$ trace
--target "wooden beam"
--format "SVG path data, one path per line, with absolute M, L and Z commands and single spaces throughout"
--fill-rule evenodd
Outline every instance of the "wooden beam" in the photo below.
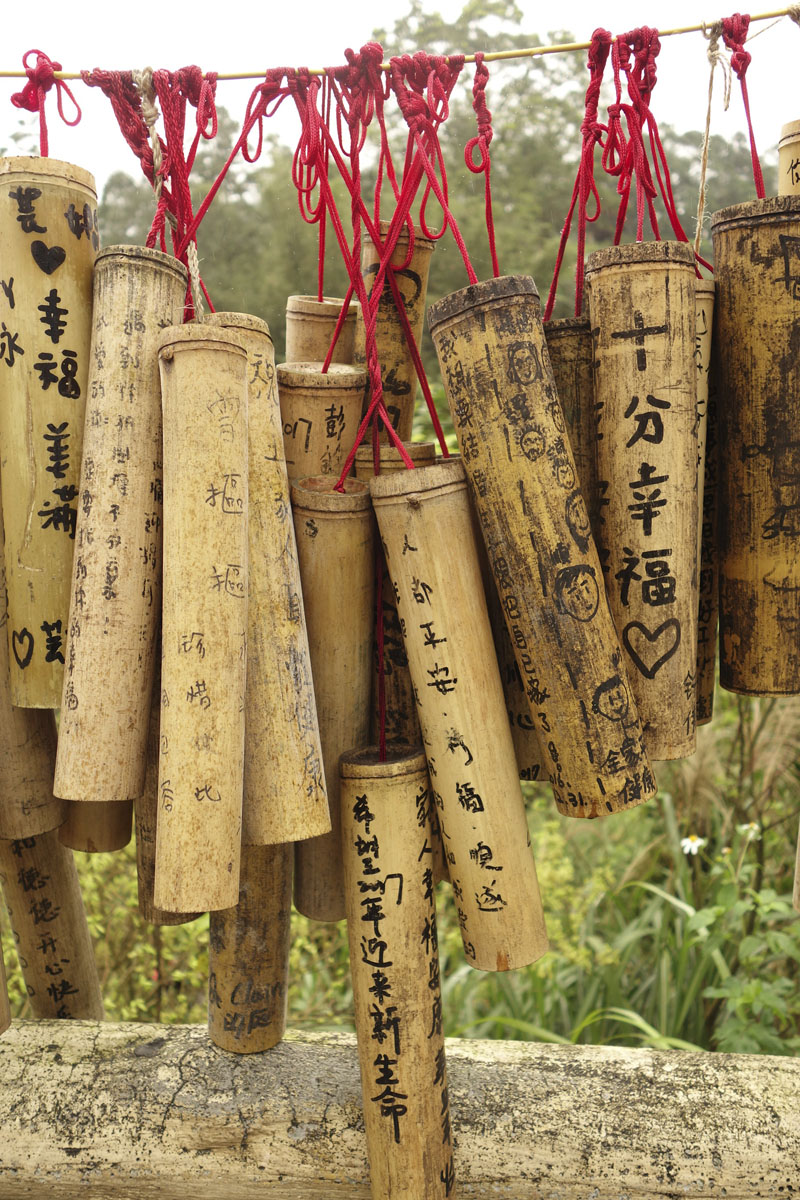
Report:
M 281 1044 L 262 1055 L 240 1056 L 215 1048 L 203 1027 L 44 1021 L 15 1023 L 0 1040 L 0 1200 L 28 1197 L 68 1200 L 77 1197 L 228 1200 L 279 1197 L 283 1200 L 369 1200 L 369 1187 L 356 1050 L 352 1034 L 289 1034 Z M 793 1195 L 800 1181 L 800 1061 L 779 1057 L 699 1054 L 605 1047 L 452 1040 L 447 1047 L 459 1198 L 502 1197 L 512 1200 L 654 1200 L 680 1197 L 755 1200 Z

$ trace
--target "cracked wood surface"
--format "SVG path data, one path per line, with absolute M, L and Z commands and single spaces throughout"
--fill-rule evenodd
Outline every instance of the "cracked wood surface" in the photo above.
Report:
M 24 1197 L 160 1200 L 197 1195 L 206 1200 L 235 1200 L 280 1196 L 283 1200 L 368 1199 L 367 1164 L 355 1039 L 351 1034 L 291 1034 L 265 1055 L 238 1056 L 216 1048 L 201 1026 L 16 1021 L 0 1041 L 0 1200 Z M 519 1200 L 664 1200 L 681 1197 L 753 1200 L 794 1195 L 800 1178 L 800 1064 L 793 1059 L 523 1043 L 449 1040 L 447 1056 L 459 1197 Z

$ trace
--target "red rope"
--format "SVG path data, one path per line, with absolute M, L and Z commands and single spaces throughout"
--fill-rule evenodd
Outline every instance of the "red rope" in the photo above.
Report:
M 761 199 L 765 198 L 765 188 L 761 166 L 756 147 L 751 117 L 747 85 L 745 76 L 751 61 L 751 54 L 743 48 L 748 34 L 750 19 L 749 14 L 736 13 L 722 20 L 722 31 L 725 44 L 731 52 L 731 64 L 740 82 L 743 101 L 749 134 L 753 174 L 757 197 Z
M 491 165 L 489 147 L 493 137 L 492 117 L 487 104 L 485 91 L 489 76 L 489 71 L 485 64 L 483 52 L 476 52 L 475 57 L 476 67 L 473 85 L 473 108 L 476 114 L 479 133 L 467 142 L 464 155 L 466 165 L 473 174 L 485 174 L 485 217 L 492 264 L 493 275 L 496 279 L 500 273 L 498 264 L 492 206 L 491 187 Z M 475 162 L 475 150 L 480 150 L 480 158 Z
M 48 157 L 49 145 L 45 111 L 45 98 L 48 91 L 55 85 L 56 89 L 58 114 L 66 125 L 73 127 L 77 125 L 81 118 L 81 109 L 68 85 L 61 79 L 56 78 L 55 72 L 63 70 L 61 63 L 51 60 L 48 55 L 38 49 L 31 49 L 25 53 L 22 60 L 28 81 L 21 92 L 12 94 L 11 101 L 15 107 L 39 113 L 40 153 L 41 157 Z M 67 95 L 75 110 L 74 118 L 70 120 L 65 115 L 63 97 Z M 36 66 L 29 66 L 28 61 L 32 55 L 36 55 Z
M 575 315 L 580 316 L 582 310 L 585 261 L 586 223 L 597 221 L 601 211 L 599 195 L 594 178 L 594 158 L 596 145 L 602 142 L 602 135 L 608 128 L 597 120 L 602 80 L 612 41 L 610 32 L 600 27 L 593 32 L 587 63 L 590 74 L 590 81 L 585 95 L 584 116 L 581 126 L 582 144 L 580 161 L 569 208 L 562 232 L 553 276 L 544 313 L 545 322 L 551 318 L 556 298 L 559 275 L 576 205 L 578 210 L 578 243 L 576 273 Z M 590 195 L 594 203 L 594 215 L 588 214 L 588 202 Z

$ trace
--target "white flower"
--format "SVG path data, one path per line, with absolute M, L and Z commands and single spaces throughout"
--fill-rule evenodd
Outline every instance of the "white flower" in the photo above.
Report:
M 727 857 L 731 854 L 732 850 L 730 846 L 726 846 L 722 848 L 721 853 L 723 857 Z
M 707 843 L 707 839 L 702 838 L 693 834 L 681 839 L 681 847 L 684 853 L 688 855 L 696 855 L 700 849 L 704 847 Z
M 744 835 L 749 839 L 759 839 L 761 835 L 760 826 L 755 822 L 749 822 L 737 826 L 737 832 Z

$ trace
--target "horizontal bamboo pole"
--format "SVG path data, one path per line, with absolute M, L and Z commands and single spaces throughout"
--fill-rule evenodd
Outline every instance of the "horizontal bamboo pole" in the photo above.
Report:
M 71 1200 L 88 1194 L 149 1200 L 202 1196 L 204 1200 L 336 1200 L 368 1200 L 367 1163 L 355 1038 L 351 1034 L 292 1034 L 265 1055 L 231 1055 L 212 1046 L 203 1027 L 75 1022 L 15 1022 L 0 1040 L 0 1200 L 47 1196 L 49 1200 Z M 515 1200 L 659 1200 L 686 1195 L 698 1200 L 767 1200 L 792 1194 L 800 1158 L 800 1062 L 787 1057 L 697 1054 L 621 1048 L 450 1040 L 446 1045 L 459 1200 L 494 1197 Z

